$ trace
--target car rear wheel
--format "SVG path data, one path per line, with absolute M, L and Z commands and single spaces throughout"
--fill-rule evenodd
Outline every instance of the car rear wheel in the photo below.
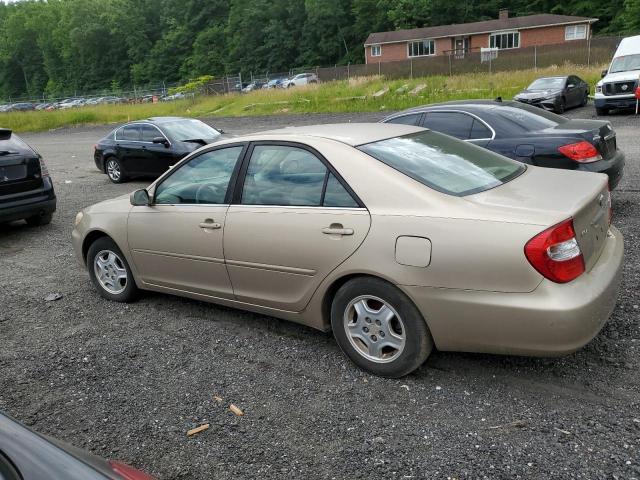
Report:
M 121 251 L 112 239 L 107 237 L 103 237 L 98 239 L 89 247 L 87 255 L 87 266 L 91 280 L 101 296 L 109 300 L 120 302 L 129 302 L 135 300 L 139 294 L 139 290 L 136 285 L 130 267 Z
M 581 105 L 582 107 L 586 106 L 588 102 L 588 98 L 589 92 L 587 91 L 585 91 L 584 97 L 583 97 Z
M 396 287 L 382 280 L 374 278 L 357 278 L 347 282 L 339 289 L 334 298 L 331 311 L 331 324 L 337 342 L 345 354 L 360 368 L 375 375 L 392 378 L 402 377 L 419 367 L 429 355 L 433 347 L 433 341 L 428 328 L 421 314 L 408 297 Z
M 564 98 L 561 98 L 558 103 L 556 107 L 556 112 L 557 114 L 561 114 L 565 112 L 566 104 L 566 102 Z
M 127 180 L 125 175 L 124 175 L 120 161 L 114 157 L 110 157 L 106 160 L 105 167 L 105 171 L 110 180 L 114 183 L 122 183 Z
M 48 214 L 37 215 L 27 218 L 26 221 L 28 225 L 34 227 L 47 225 L 52 222 L 53 213 L 46 213 Z

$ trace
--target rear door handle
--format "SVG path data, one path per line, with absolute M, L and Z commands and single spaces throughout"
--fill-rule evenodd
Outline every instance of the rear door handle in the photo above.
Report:
M 348 236 L 354 234 L 354 230 L 350 228 L 344 228 L 339 224 L 333 224 L 329 227 L 322 228 L 322 234 L 333 235 L 339 235 Z
M 221 228 L 221 224 L 216 222 L 212 219 L 206 219 L 205 221 L 199 224 L 200 228 L 213 230 L 214 229 L 219 229 Z

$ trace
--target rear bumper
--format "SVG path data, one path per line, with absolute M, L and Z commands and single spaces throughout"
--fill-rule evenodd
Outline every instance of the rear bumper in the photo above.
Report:
M 0 203 L 0 222 L 7 222 L 25 219 L 33 216 L 53 213 L 56 209 L 56 198 L 52 187 L 51 189 L 37 192 L 26 192 L 24 195 L 13 198 L 9 201 Z
M 590 342 L 599 332 L 614 308 L 620 283 L 623 255 L 623 237 L 615 227 L 611 227 L 605 247 L 596 265 L 588 272 L 568 284 L 557 284 L 544 279 L 532 293 L 507 293 L 480 291 L 469 291 L 409 286 L 400 286 L 414 301 L 426 319 L 437 347 L 441 350 L 478 352 L 540 356 L 555 356 L 573 352 Z
M 582 164 L 581 163 L 577 170 L 608 174 L 609 180 L 609 186 L 610 190 L 614 190 L 623 176 L 623 172 L 625 164 L 625 156 L 623 152 L 618 149 L 612 158 L 591 163 Z

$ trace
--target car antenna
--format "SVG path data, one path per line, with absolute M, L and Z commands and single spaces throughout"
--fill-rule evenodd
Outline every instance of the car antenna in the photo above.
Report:
M 495 98 L 495 101 L 498 102 L 502 102 L 502 98 L 503 97 L 499 96 Z

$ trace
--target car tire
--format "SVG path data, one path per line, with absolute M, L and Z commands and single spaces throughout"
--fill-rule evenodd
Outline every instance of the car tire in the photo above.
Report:
M 565 111 L 566 105 L 566 101 L 563 96 L 563 98 L 561 98 L 556 107 L 556 111 L 555 113 L 559 114 L 563 114 Z
M 333 300 L 331 310 L 331 324 L 336 341 L 344 353 L 360 368 L 375 375 L 390 378 L 398 378 L 410 373 L 422 365 L 433 349 L 433 340 L 424 318 L 410 299 L 396 287 L 380 279 L 369 277 L 360 277 L 348 281 L 338 290 Z
M 110 237 L 101 237 L 91 244 L 88 250 L 86 260 L 88 272 L 92 282 L 102 297 L 108 300 L 119 302 L 131 302 L 138 298 L 139 290 L 136 284 L 130 267 L 123 253 Z
M 608 115 L 609 111 L 609 109 L 608 108 L 600 107 L 596 107 L 596 112 L 597 116 L 604 116 Z
M 122 169 L 122 165 L 118 158 L 112 156 L 105 159 L 105 172 L 110 180 L 114 183 L 121 183 L 126 182 L 127 178 Z
M 588 99 L 589 92 L 585 92 L 581 105 L 583 107 L 587 105 L 588 103 L 589 97 Z
M 27 224 L 32 227 L 35 227 L 47 225 L 52 222 L 53 213 L 47 213 L 40 215 L 35 215 L 26 219 Z

